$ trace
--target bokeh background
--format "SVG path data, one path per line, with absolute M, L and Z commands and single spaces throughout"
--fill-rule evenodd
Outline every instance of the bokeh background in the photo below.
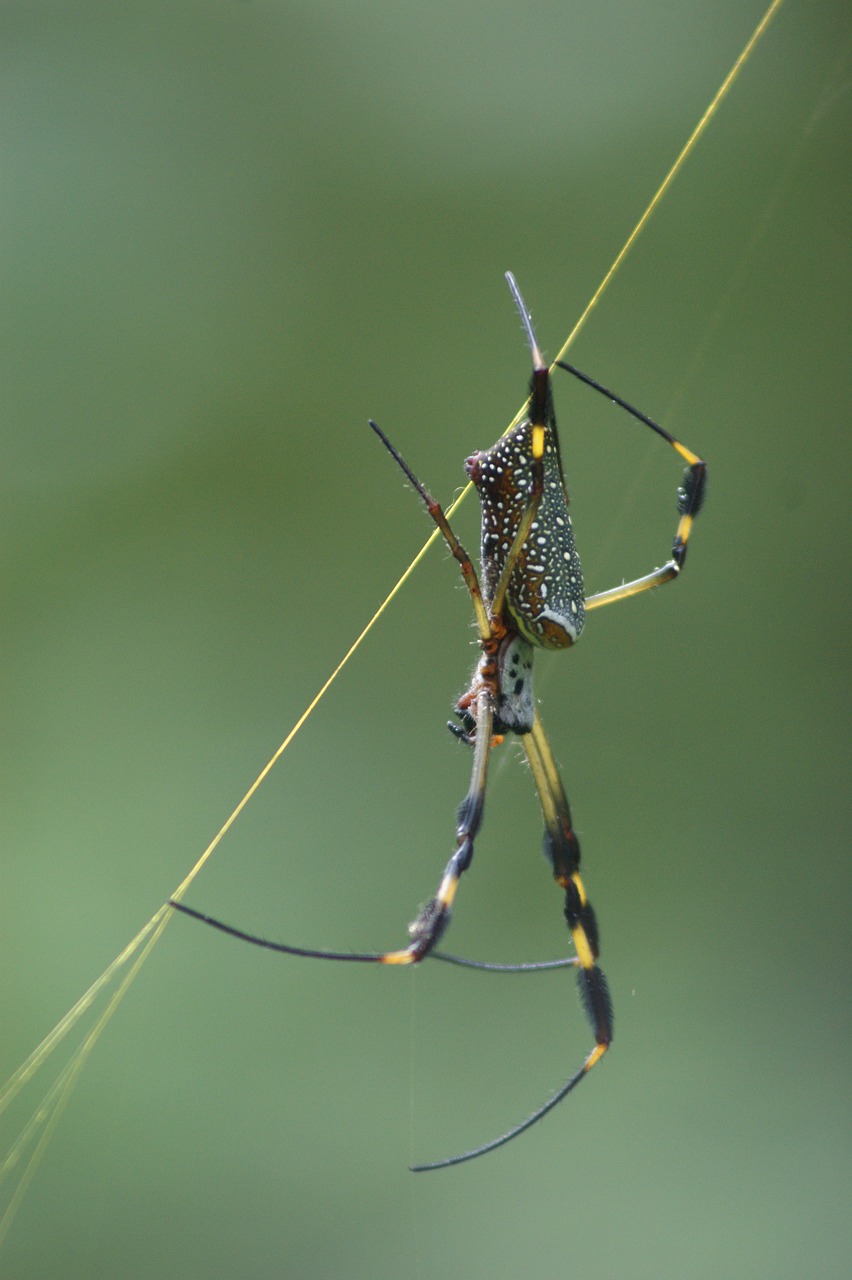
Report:
M 788 0 L 706 136 L 573 348 L 573 360 L 663 422 L 711 461 L 710 493 L 680 585 L 594 615 L 577 650 L 538 661 L 538 692 L 574 807 L 616 1008 L 615 1048 L 582 1090 L 516 1145 L 462 1169 L 414 1178 L 405 1166 L 489 1139 L 527 1114 L 579 1063 L 590 1043 L 570 974 L 508 979 L 427 966 L 415 973 L 285 961 L 174 919 L 92 1056 L 4 1245 L 5 1277 L 523 1277 L 843 1276 L 848 1264 L 848 808 L 843 790 L 848 632 L 845 327 L 848 320 L 848 19 L 841 3 Z M 501 273 L 515 270 L 548 353 L 555 354 L 762 13 L 761 3 L 598 0 L 573 4 L 144 3 L 4 3 L 3 846 L 0 1064 L 8 1075 L 175 887 L 429 533 L 429 521 L 365 425 L 374 414 L 434 492 L 448 502 L 463 482 L 462 459 L 501 433 L 523 397 L 529 359 Z M 346 949 L 395 946 L 443 867 L 470 761 L 443 726 L 474 660 L 469 603 L 444 550 L 433 549 L 191 890 L 188 901 L 247 928 L 297 943 Z M 590 590 L 661 564 L 674 531 L 678 460 L 604 401 L 566 378 L 556 385 L 564 454 Z M 511 743 L 495 759 L 486 824 L 453 921 L 452 949 L 496 960 L 554 957 L 568 950 L 559 897 L 539 854 L 541 825 L 529 776 Z M 60 1051 L 4 1121 L 7 1148 L 68 1055 Z M 477 544 L 475 503 L 458 514 L 462 538 Z

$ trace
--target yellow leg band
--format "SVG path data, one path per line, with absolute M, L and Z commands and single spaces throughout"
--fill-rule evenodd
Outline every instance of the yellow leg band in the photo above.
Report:
M 454 875 L 448 875 L 442 882 L 436 896 L 438 902 L 442 908 L 448 909 L 452 906 L 459 882 L 459 877 Z
M 580 966 L 585 969 L 592 969 L 595 964 L 595 960 L 585 932 L 581 927 L 577 927 L 571 931 Z
M 681 518 L 677 532 L 677 535 L 683 545 L 686 543 L 690 534 L 694 518 L 693 516 L 686 515 Z
M 602 1044 L 598 1044 L 589 1056 L 584 1065 L 584 1071 L 588 1072 L 603 1056 L 608 1046 Z
M 690 466 L 701 462 L 701 459 L 678 441 L 672 441 L 673 445 L 676 450 Z
M 381 964 L 398 965 L 406 965 L 413 964 L 415 958 L 410 948 L 403 950 L 388 953 L 381 958 Z

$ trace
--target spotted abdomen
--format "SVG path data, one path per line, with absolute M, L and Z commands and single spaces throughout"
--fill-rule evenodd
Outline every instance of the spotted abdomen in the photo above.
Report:
M 575 545 L 554 423 L 547 428 L 544 458 L 544 485 L 541 503 L 510 580 L 506 604 L 518 631 L 535 646 L 555 649 L 568 647 L 578 639 L 585 618 L 583 573 Z M 493 599 L 503 568 L 524 511 L 531 484 L 531 424 L 525 420 L 489 449 L 472 455 L 464 465 L 478 492 L 482 516 L 482 591 L 487 604 Z

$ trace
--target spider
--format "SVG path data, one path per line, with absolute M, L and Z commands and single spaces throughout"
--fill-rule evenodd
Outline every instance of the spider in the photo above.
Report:
M 481 652 L 470 686 L 455 705 L 458 723 L 447 726 L 473 751 L 471 782 L 457 813 L 456 844 L 436 892 L 409 926 L 410 942 L 401 949 L 377 953 L 342 953 L 291 946 L 251 935 L 173 900 L 172 907 L 237 938 L 275 951 L 312 958 L 391 965 L 414 965 L 429 956 L 474 968 L 513 971 L 575 966 L 580 994 L 594 1037 L 594 1046 L 578 1070 L 537 1110 L 499 1137 L 458 1155 L 411 1167 L 417 1172 L 463 1163 L 502 1146 L 531 1127 L 566 1097 L 604 1056 L 613 1039 L 613 1015 L 607 982 L 598 964 L 599 942 L 596 918 L 579 872 L 580 850 L 568 802 L 533 694 L 534 648 L 564 649 L 578 641 L 588 611 L 632 596 L 677 578 L 684 563 L 692 524 L 704 500 L 708 465 L 652 420 L 561 359 L 555 364 L 613 401 L 668 442 L 687 464 L 677 499 L 679 520 L 670 557 L 663 567 L 633 581 L 587 597 L 570 519 L 548 368 L 541 355 L 530 316 L 512 273 L 505 274 L 529 344 L 533 369 L 525 417 L 489 449 L 471 454 L 464 469 L 476 487 L 481 507 L 481 571 L 479 576 L 441 507 L 420 482 L 380 427 L 371 419 L 370 425 L 419 495 L 458 564 L 472 602 Z M 564 913 L 576 953 L 567 960 L 528 965 L 491 965 L 435 951 L 449 923 L 460 878 L 471 864 L 474 842 L 482 822 L 490 751 L 507 733 L 520 736 L 532 773 L 544 818 L 544 851 L 564 896 Z

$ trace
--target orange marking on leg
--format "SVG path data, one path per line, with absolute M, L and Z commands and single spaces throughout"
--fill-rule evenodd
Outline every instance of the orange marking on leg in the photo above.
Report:
M 608 1044 L 597 1044 L 592 1052 L 587 1059 L 584 1065 L 584 1072 L 587 1072 L 602 1058 L 608 1047 Z
M 388 953 L 381 957 L 380 963 L 391 965 L 409 965 L 417 962 L 420 958 L 411 947 L 403 950 Z

